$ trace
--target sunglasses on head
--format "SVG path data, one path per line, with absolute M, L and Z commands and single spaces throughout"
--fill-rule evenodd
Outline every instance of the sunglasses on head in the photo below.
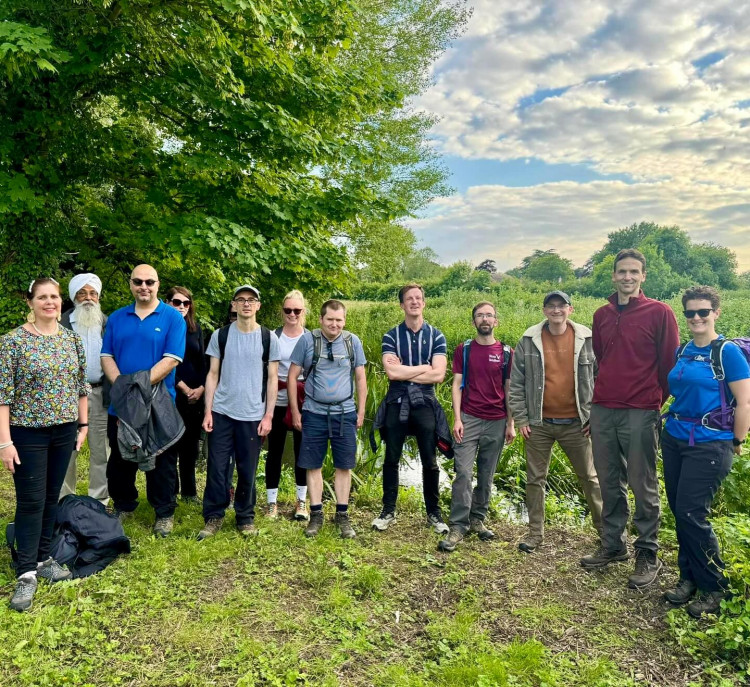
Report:
M 690 310 L 684 310 L 684 316 L 688 319 L 693 319 L 696 314 L 701 318 L 705 318 L 715 309 L 711 308 L 702 308 L 704 309 Z
M 283 310 L 283 312 L 288 315 L 293 313 L 293 314 L 298 316 L 302 313 L 302 309 L 300 308 L 291 308 L 285 307 L 281 309 Z
M 183 306 L 187 307 L 191 304 L 191 300 L 187 299 L 186 300 L 182 300 L 177 298 L 172 298 L 170 302 L 173 305 L 177 307 Z
M 150 287 L 155 285 L 159 281 L 155 279 L 149 279 L 131 278 L 131 282 L 136 286 L 140 286 L 144 284 Z

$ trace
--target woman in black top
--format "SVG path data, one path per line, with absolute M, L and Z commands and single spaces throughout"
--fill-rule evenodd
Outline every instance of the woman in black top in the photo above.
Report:
M 187 326 L 185 354 L 183 361 L 177 366 L 175 384 L 177 393 L 176 405 L 185 425 L 185 431 L 177 446 L 179 461 L 179 475 L 176 484 L 176 493 L 181 493 L 183 502 L 201 503 L 197 496 L 195 468 L 198 455 L 201 426 L 204 410 L 203 396 L 207 371 L 205 359 L 205 349 L 201 328 L 195 319 L 192 294 L 186 287 L 176 286 L 167 291 L 166 301 L 183 315 Z

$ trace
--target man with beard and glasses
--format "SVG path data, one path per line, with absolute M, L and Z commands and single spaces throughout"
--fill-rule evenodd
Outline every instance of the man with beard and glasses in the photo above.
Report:
M 454 444 L 455 478 L 453 482 L 448 535 L 438 543 L 438 550 L 453 552 L 458 544 L 468 533 L 475 533 L 480 540 L 489 541 L 496 535 L 484 525 L 490 499 L 494 473 L 505 442 L 511 442 L 515 437 L 514 422 L 506 403 L 513 349 L 493 337 L 497 321 L 495 306 L 488 302 L 480 302 L 472 309 L 472 320 L 477 332 L 474 338 L 459 345 L 454 353 L 452 393 L 454 416 L 453 435 L 455 440 Z M 475 462 L 477 466 L 476 486 L 472 491 L 472 480 Z
M 103 284 L 96 274 L 84 273 L 72 277 L 69 286 L 69 296 L 75 306 L 62 314 L 61 325 L 78 333 L 83 341 L 87 365 L 86 370 L 87 378 L 92 390 L 89 397 L 88 414 L 89 476 L 88 495 L 106 505 L 109 500 L 106 472 L 110 451 L 106 436 L 109 399 L 109 383 L 103 375 L 100 358 L 102 344 L 107 318 L 102 311 L 99 301 Z M 78 451 L 74 449 L 59 498 L 76 493 Z

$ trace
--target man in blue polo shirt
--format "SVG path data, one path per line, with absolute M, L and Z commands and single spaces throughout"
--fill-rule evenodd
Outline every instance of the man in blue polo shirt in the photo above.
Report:
M 439 470 L 436 459 L 437 441 L 436 436 L 437 414 L 443 412 L 435 396 L 434 385 L 444 380 L 447 363 L 447 349 L 445 337 L 441 331 L 425 322 L 423 315 L 425 304 L 423 288 L 417 284 L 406 284 L 399 292 L 400 305 L 405 315 L 404 322 L 390 330 L 383 336 L 382 345 L 383 365 L 390 382 L 386 398 L 387 405 L 382 433 L 386 446 L 383 470 L 383 508 L 381 513 L 372 523 L 374 530 L 385 531 L 394 520 L 399 482 L 399 464 L 406 435 L 416 436 L 423 473 L 423 488 L 428 524 L 439 534 L 447 533 L 449 528 L 442 518 L 439 505 Z
M 183 318 L 177 310 L 161 302 L 157 297 L 159 281 L 156 270 L 151 266 L 143 264 L 136 267 L 131 274 L 130 286 L 135 302 L 112 313 L 109 317 L 101 351 L 101 361 L 104 374 L 113 384 L 120 374 L 129 374 L 149 369 L 152 386 L 163 380 L 174 401 L 175 395 L 174 370 L 183 357 L 186 337 L 186 326 Z M 146 472 L 147 499 L 157 514 L 153 532 L 166 537 L 173 529 L 173 515 L 176 508 L 175 489 L 177 455 L 174 445 L 157 456 L 155 469 Z M 116 514 L 122 520 L 134 511 L 138 504 L 138 491 L 135 484 L 138 464 L 122 459 L 117 440 L 117 419 L 110 405 L 107 433 L 111 449 L 107 470 L 108 486 Z

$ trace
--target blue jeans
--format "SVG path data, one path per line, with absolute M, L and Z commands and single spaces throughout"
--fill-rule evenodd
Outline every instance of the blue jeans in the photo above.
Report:
M 77 426 L 74 421 L 62 424 L 39 428 L 11 426 L 10 433 L 20 460 L 20 465 L 15 466 L 14 480 L 16 495 L 15 536 L 18 555 L 17 576 L 36 569 L 38 562 L 48 558 L 57 512 L 59 495 L 67 470 L 71 454 L 75 445 Z

